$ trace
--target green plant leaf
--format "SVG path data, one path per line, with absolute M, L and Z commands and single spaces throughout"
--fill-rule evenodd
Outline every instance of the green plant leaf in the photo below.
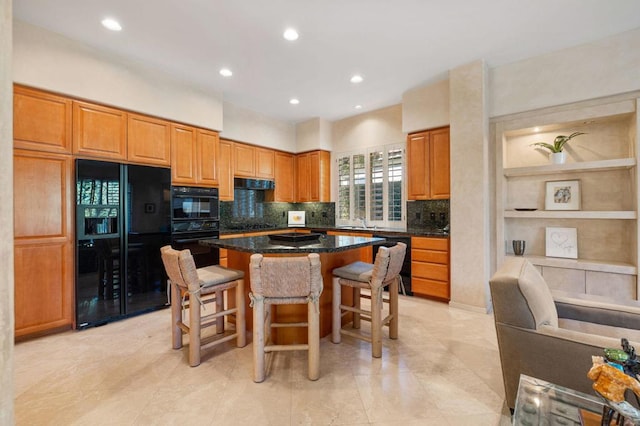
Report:
M 542 142 L 539 142 L 531 144 L 531 146 L 535 146 L 547 149 L 551 152 L 557 152 L 555 146 L 548 143 Z
M 532 146 L 536 146 L 548 149 L 551 153 L 555 153 L 562 152 L 564 146 L 568 141 L 577 136 L 586 134 L 582 132 L 574 132 L 568 136 L 564 135 L 559 135 L 555 137 L 553 144 L 543 142 L 539 142 L 531 144 Z

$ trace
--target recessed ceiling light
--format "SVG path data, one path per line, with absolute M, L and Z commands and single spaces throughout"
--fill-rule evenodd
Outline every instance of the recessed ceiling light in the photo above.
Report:
M 111 18 L 106 18 L 101 21 L 101 22 L 104 27 L 110 30 L 115 31 L 121 31 L 122 27 L 119 22 Z
M 539 127 L 535 127 L 534 130 L 534 132 L 539 132 L 540 130 L 540 128 Z
M 353 76 L 352 76 L 350 80 L 353 83 L 361 83 L 363 81 L 363 77 L 361 75 L 357 75 L 357 74 Z
M 230 69 L 226 68 L 223 68 L 219 70 L 220 75 L 221 75 L 225 77 L 229 77 L 233 75 L 232 71 Z
M 299 34 L 298 33 L 295 29 L 291 28 L 289 28 L 284 31 L 283 36 L 286 40 L 293 41 L 297 40 L 299 38 Z
M 354 108 L 358 110 L 361 109 L 362 109 L 362 105 L 355 105 L 355 106 Z
M 300 103 L 300 102 L 297 98 L 294 98 L 290 99 L 289 103 L 293 105 L 296 105 Z

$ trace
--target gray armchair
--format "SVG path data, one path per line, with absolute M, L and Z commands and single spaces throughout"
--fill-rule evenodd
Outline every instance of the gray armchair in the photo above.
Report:
M 491 279 L 490 285 L 507 405 L 514 409 L 520 374 L 524 374 L 593 395 L 592 382 L 586 375 L 592 364 L 591 355 L 603 355 L 603 347 L 620 348 L 620 339 L 625 336 L 640 353 L 640 303 L 632 301 L 622 302 L 597 297 L 550 291 L 544 279 L 533 265 L 523 257 L 512 257 L 507 259 Z

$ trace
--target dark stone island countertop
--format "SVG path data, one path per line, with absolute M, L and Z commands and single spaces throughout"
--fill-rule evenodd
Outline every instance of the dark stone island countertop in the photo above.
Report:
M 244 252 L 255 253 L 288 253 L 292 254 L 299 253 L 334 253 L 384 243 L 385 238 L 375 238 L 344 236 L 335 236 L 322 234 L 315 240 L 292 242 L 276 241 L 269 238 L 269 236 L 259 236 L 235 238 L 223 239 L 213 239 L 201 240 L 199 244 Z
M 272 228 L 266 228 L 239 230 L 222 229 L 220 232 L 221 235 L 230 235 L 248 232 L 281 231 L 287 229 L 292 232 L 296 229 L 304 229 L 312 232 L 325 233 L 328 231 L 340 231 L 352 233 L 358 233 L 379 235 L 429 237 L 444 238 L 448 238 L 450 234 L 439 229 L 431 229 L 427 228 L 400 230 L 391 230 L 376 228 L 339 227 L 333 226 L 314 226 L 310 225 L 303 228 L 290 228 L 285 226 L 281 227 L 276 226 Z

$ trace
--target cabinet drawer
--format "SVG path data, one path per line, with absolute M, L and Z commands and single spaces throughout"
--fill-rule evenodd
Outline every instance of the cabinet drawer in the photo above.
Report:
M 411 282 L 412 292 L 419 295 L 429 296 L 436 297 L 444 299 L 449 299 L 449 286 L 448 282 L 418 278 L 413 277 Z
M 414 237 L 411 242 L 412 248 L 417 249 L 427 249 L 444 251 L 448 251 L 448 238 L 434 238 L 418 237 Z
M 412 262 L 412 277 L 426 278 L 449 282 L 449 272 L 448 265 L 430 263 L 416 262 Z
M 426 262 L 442 264 L 448 264 L 448 253 L 443 251 L 427 250 L 417 250 L 411 249 L 411 260 L 418 262 Z

